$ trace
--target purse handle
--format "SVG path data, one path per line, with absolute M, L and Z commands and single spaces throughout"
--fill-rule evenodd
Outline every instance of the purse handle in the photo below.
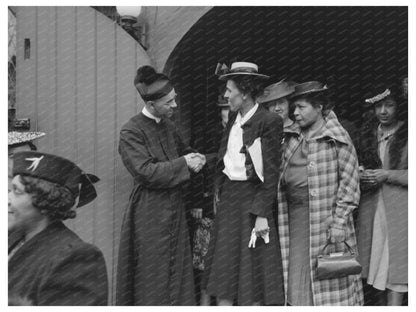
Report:
M 343 242 L 347 247 L 348 251 L 352 254 L 356 254 L 355 253 L 354 251 L 346 241 L 345 239 Z M 334 244 L 336 243 L 331 243 L 329 239 L 326 244 L 323 248 L 320 254 L 322 254 L 320 255 L 324 254 L 325 249 L 329 246 L 327 245 Z

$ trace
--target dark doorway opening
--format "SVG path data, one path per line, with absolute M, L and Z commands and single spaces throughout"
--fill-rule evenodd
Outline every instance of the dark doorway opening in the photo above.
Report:
M 258 64 L 260 72 L 271 75 L 270 83 L 276 82 L 284 78 L 298 82 L 318 80 L 328 84 L 336 111 L 359 127 L 361 120 L 363 100 L 372 83 L 381 80 L 398 81 L 407 74 L 408 54 L 408 7 L 278 7 L 215 7 L 203 16 L 188 32 L 173 51 L 164 69 L 172 78 L 180 98 L 178 100 L 180 108 L 177 118 L 186 138 L 194 146 L 205 153 L 212 146 L 213 130 L 219 119 L 219 110 L 216 103 L 221 84 L 214 73 L 217 62 L 226 62 L 228 66 L 233 61 L 252 61 Z

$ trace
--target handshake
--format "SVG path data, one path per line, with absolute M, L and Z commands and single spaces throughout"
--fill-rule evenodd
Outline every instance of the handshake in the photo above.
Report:
M 184 156 L 187 164 L 188 168 L 194 172 L 197 173 L 202 169 L 206 162 L 206 157 L 203 155 L 199 153 L 190 153 Z

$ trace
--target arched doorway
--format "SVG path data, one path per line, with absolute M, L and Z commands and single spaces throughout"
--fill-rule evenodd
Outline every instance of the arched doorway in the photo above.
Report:
M 408 7 L 214 7 L 195 24 L 182 39 L 171 54 L 165 68 L 173 80 L 179 96 L 180 111 L 177 117 L 186 139 L 194 146 L 202 151 L 207 152 L 212 144 L 213 130 L 219 118 L 216 103 L 219 89 L 221 85 L 214 73 L 217 62 L 222 61 L 229 65 L 232 61 L 244 60 L 253 61 L 258 64 L 261 72 L 271 75 L 270 84 L 284 78 L 298 82 L 313 80 L 319 80 L 328 84 L 332 92 L 332 97 L 336 106 L 346 108 L 345 117 L 359 125 L 362 111 L 362 104 L 366 91 L 375 80 L 387 79 L 397 81 L 402 77 L 407 75 L 408 53 Z

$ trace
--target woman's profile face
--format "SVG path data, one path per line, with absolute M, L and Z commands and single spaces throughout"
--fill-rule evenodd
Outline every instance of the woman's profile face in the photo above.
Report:
M 375 104 L 375 113 L 381 125 L 386 126 L 387 126 L 394 124 L 397 120 L 397 104 L 395 100 L 391 97 L 388 97 L 376 103 Z
M 316 122 L 322 117 L 322 108 L 321 106 L 317 107 L 315 107 L 306 100 L 304 99 L 299 99 L 294 102 L 295 109 L 294 114 L 295 120 L 299 125 L 302 128 L 308 128 L 314 124 Z
M 25 145 L 15 146 L 9 146 L 8 151 L 8 180 L 9 192 L 11 188 L 12 175 L 13 173 L 13 157 L 15 153 L 25 151 L 30 151 L 31 149 L 29 145 L 27 144 L 23 144 Z
M 224 96 L 230 106 L 230 110 L 234 112 L 240 110 L 241 107 L 244 102 L 243 95 L 232 80 L 228 80 L 226 86 L 226 90 Z
M 40 210 L 36 208 L 32 205 L 32 195 L 26 192 L 24 186 L 20 180 L 20 175 L 16 175 L 11 182 L 11 189 L 9 190 L 8 201 L 8 231 L 21 230 L 26 232 L 35 227 L 41 219 L 45 218 L 45 216 L 41 214 Z

